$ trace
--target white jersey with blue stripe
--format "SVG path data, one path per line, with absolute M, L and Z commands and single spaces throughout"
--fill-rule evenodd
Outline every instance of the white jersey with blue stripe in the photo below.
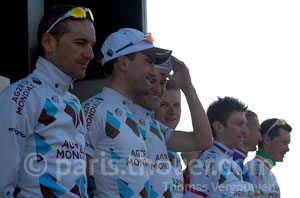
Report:
M 36 69 L 27 77 L 16 82 L 3 91 L 0 95 L 1 110 L 0 115 L 1 136 L 0 141 L 0 173 L 1 177 L 0 182 L 0 197 L 11 197 L 16 187 L 18 192 L 17 197 L 57 197 L 61 198 L 82 197 L 87 197 L 86 188 L 86 178 L 85 174 L 86 164 L 86 157 L 84 149 L 85 143 L 85 135 L 86 131 L 84 115 L 78 98 L 74 95 L 68 92 L 69 87 L 72 83 L 72 79 L 45 59 L 40 56 L 36 64 Z
M 171 167 L 170 162 L 168 156 L 167 146 L 167 142 L 170 136 L 173 131 L 173 129 L 167 127 L 158 121 L 153 119 L 152 118 L 154 113 L 136 104 L 132 104 L 132 110 L 134 118 L 138 121 L 138 123 L 146 144 L 149 168 L 150 180 L 150 198 L 158 198 L 173 197 L 173 193 L 171 173 Z
M 126 98 L 110 88 L 104 87 L 102 92 L 83 103 L 83 107 L 86 118 L 87 127 L 86 144 L 86 153 L 93 158 L 93 169 L 92 173 L 94 177 L 96 189 L 95 197 L 107 198 L 124 197 L 149 197 L 149 175 L 146 145 L 144 141 L 142 133 L 139 129 L 138 125 L 133 117 L 130 107 L 132 103 Z

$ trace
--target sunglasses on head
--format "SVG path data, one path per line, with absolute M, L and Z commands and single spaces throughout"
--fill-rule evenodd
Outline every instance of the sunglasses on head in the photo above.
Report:
M 122 47 L 115 51 L 116 54 L 117 53 L 127 48 L 140 42 L 145 41 L 148 43 L 153 43 L 154 41 L 154 40 L 151 33 L 148 33 L 146 34 L 142 37 Z M 108 53 L 109 56 L 111 56 L 115 53 L 112 50 L 109 50 Z
M 90 9 L 89 8 L 79 7 L 75 7 L 70 10 L 65 14 L 57 19 L 48 29 L 46 32 L 48 33 L 54 28 L 56 24 L 63 20 L 67 18 L 76 19 L 89 19 L 93 22 L 94 22 L 94 18 L 92 13 Z
M 286 124 L 285 120 L 281 119 L 277 119 L 270 127 L 266 132 L 265 134 L 268 134 L 274 127 L 278 126 L 282 126 L 286 125 Z

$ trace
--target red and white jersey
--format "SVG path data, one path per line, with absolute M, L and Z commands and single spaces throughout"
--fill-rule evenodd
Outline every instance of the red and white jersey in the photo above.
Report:
M 95 180 L 96 188 L 95 197 L 107 198 L 122 197 L 149 197 L 149 175 L 146 145 L 142 135 L 129 107 L 133 104 L 126 98 L 110 88 L 104 87 L 102 92 L 83 103 L 83 107 L 86 118 L 87 127 L 86 144 L 86 153 L 93 158 L 93 169 L 92 173 Z
M 62 198 L 81 197 L 87 197 L 86 190 L 86 178 L 85 174 L 86 164 L 86 156 L 84 151 L 86 130 L 83 112 L 78 98 L 74 95 L 68 92 L 69 87 L 72 83 L 72 79 L 45 59 L 40 56 L 36 64 L 36 69 L 27 77 L 16 82 L 3 91 L 0 95 L 0 102 L 1 106 L 0 117 L 1 134 L 0 143 L 0 173 L 1 177 L 0 182 L 0 197 L 11 197 L 16 187 L 20 190 L 17 197 L 58 197 Z
M 205 197 L 214 198 L 247 198 L 254 197 L 254 193 L 253 186 L 248 182 L 244 182 L 242 178 L 242 173 L 241 169 L 237 163 L 232 159 L 233 151 L 228 148 L 224 145 L 214 140 L 213 147 L 201 154 L 198 159 L 193 166 L 190 173 L 190 184 L 187 189 L 185 196 L 187 198 L 207 198 Z

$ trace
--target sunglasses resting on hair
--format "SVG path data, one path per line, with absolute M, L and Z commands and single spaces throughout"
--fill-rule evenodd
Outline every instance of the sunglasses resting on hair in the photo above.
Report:
M 46 32 L 48 33 L 54 28 L 56 24 L 63 20 L 67 18 L 76 19 L 89 19 L 93 22 L 94 22 L 94 18 L 92 13 L 90 9 L 89 8 L 79 7 L 75 7 L 70 10 L 65 14 L 57 19 L 48 29 Z
M 286 124 L 285 120 L 281 119 L 277 119 L 270 127 L 266 132 L 265 134 L 267 134 L 276 126 L 282 126 L 286 125 Z

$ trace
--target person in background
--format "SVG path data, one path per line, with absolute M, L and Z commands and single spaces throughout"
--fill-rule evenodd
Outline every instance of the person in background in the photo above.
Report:
M 191 81 L 189 70 L 183 62 L 172 56 L 170 60 L 171 65 L 172 63 L 173 75 L 169 75 L 168 67 L 163 67 L 156 69 L 156 74 L 152 81 L 151 90 L 150 94 L 138 97 L 136 97 L 132 109 L 134 117 L 138 120 L 139 126 L 143 131 L 145 142 L 147 147 L 150 172 L 150 192 L 151 197 L 156 196 L 164 196 L 168 197 L 172 196 L 172 182 L 170 174 L 171 168 L 169 164 L 168 153 L 168 149 L 174 151 L 193 151 L 205 149 L 210 147 L 212 142 L 211 132 L 208 121 L 201 103 L 198 97 L 195 89 Z M 151 116 L 159 105 L 165 90 L 166 76 L 176 86 L 182 90 L 186 97 L 188 102 L 191 114 L 193 126 L 193 132 L 177 131 L 162 124 Z
M 14 83 L 4 90 L 0 95 L 1 110 L 0 115 L 1 134 L 0 145 L 0 156 L 1 160 L 0 167 L 0 197 L 87 197 L 86 188 L 86 176 L 85 172 L 86 162 L 86 157 L 84 152 L 86 127 L 82 109 L 79 99 L 68 91 L 74 80 L 84 78 L 86 69 L 90 61 L 94 58 L 93 47 L 96 41 L 93 15 L 89 8 L 62 5 L 54 7 L 47 11 L 41 20 L 38 29 L 38 44 L 40 55 L 36 63 L 36 68 L 29 76 Z
M 256 151 L 258 143 L 258 142 L 262 141 L 262 139 L 260 131 L 260 126 L 259 122 L 258 117 L 253 111 L 249 110 L 247 110 L 246 115 L 248 132 L 247 137 L 246 135 L 240 148 L 235 148 L 234 151 L 233 157 L 234 161 L 236 161 L 241 168 L 243 173 L 243 180 L 251 183 L 248 172 L 245 168 L 244 163 L 244 161 L 247 156 L 249 151 Z
M 172 52 L 164 49 L 158 48 L 153 45 L 153 39 L 151 33 L 145 34 L 135 29 L 129 28 L 122 28 L 108 36 L 103 43 L 101 50 L 102 56 L 101 63 L 107 76 L 107 80 L 103 90 L 83 103 L 84 112 L 86 116 L 87 127 L 86 144 L 86 150 L 88 162 L 87 170 L 87 174 L 94 176 L 95 182 L 95 192 L 94 197 L 149 197 L 150 192 L 149 185 L 149 173 L 147 159 L 147 149 L 142 134 L 131 111 L 132 101 L 135 97 L 142 95 L 149 94 L 153 77 L 155 75 L 154 64 L 159 64 L 164 62 L 168 59 Z
M 172 82 L 168 81 L 166 85 L 165 91 L 159 106 L 155 110 L 154 118 L 159 121 L 163 124 L 170 128 L 176 129 L 177 126 L 180 120 L 181 112 L 181 92 L 179 88 L 175 87 Z M 183 197 L 184 183 L 180 158 L 177 152 L 172 151 L 168 150 L 168 156 L 170 161 L 171 169 L 171 175 L 173 190 L 173 198 L 179 197 Z
M 241 168 L 238 165 L 232 158 L 233 153 L 233 149 L 241 146 L 243 139 L 248 134 L 246 123 L 247 123 L 246 116 L 247 106 L 236 98 L 230 97 L 219 97 L 218 100 L 210 104 L 208 108 L 207 113 L 214 137 L 213 147 L 203 152 L 194 164 L 191 171 L 190 180 L 190 184 L 185 195 L 186 198 L 203 197 L 212 197 L 216 198 L 223 197 L 254 197 L 253 185 L 248 182 L 243 181 Z
M 289 151 L 290 135 L 292 128 L 285 120 L 276 118 L 271 118 L 273 119 L 268 119 L 261 123 L 261 131 L 262 141 L 259 142 L 258 146 L 258 150 L 254 159 L 248 162 L 246 165 L 250 178 L 250 179 L 254 186 L 255 190 L 255 196 L 258 197 L 268 198 L 271 197 L 280 197 L 280 189 L 275 176 L 272 172 L 272 168 L 276 165 L 276 162 L 283 162 L 284 155 Z
M 203 151 L 197 151 L 195 152 L 181 152 L 181 157 L 183 161 L 186 166 L 186 167 L 183 171 L 184 186 L 183 193 L 184 195 L 190 183 L 190 173 L 192 170 L 193 165 L 199 157 L 202 152 Z

